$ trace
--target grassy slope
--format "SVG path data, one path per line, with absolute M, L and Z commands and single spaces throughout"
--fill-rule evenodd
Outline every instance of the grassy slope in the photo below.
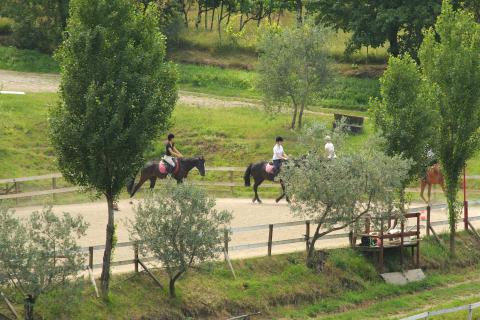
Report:
M 316 273 L 304 267 L 304 257 L 301 253 L 232 261 L 238 277 L 235 281 L 225 263 L 208 263 L 190 272 L 178 282 L 178 299 L 168 300 L 165 290 L 160 290 L 147 275 L 135 276 L 128 275 L 114 276 L 109 303 L 93 298 L 93 289 L 88 286 L 83 289 L 82 299 L 72 298 L 77 304 L 66 303 L 59 309 L 52 301 L 60 296 L 67 302 L 69 298 L 61 293 L 39 299 L 38 310 L 46 319 L 139 319 L 181 319 L 187 316 L 197 319 L 224 319 L 231 315 L 236 315 L 248 312 L 261 311 L 263 315 L 254 319 L 304 319 L 308 318 L 333 319 L 381 319 L 420 312 L 425 308 L 432 309 L 438 303 L 449 305 L 463 305 L 473 300 L 473 295 L 478 296 L 480 252 L 477 241 L 463 234 L 458 239 L 459 258 L 454 264 L 448 258 L 429 238 L 422 243 L 422 266 L 428 277 L 423 281 L 403 286 L 390 285 L 383 283 L 369 260 L 350 249 L 331 249 L 323 272 Z M 398 271 L 398 256 L 390 256 L 389 261 Z M 163 272 L 154 271 L 164 284 L 166 280 Z M 4 306 L 0 304 L 0 313 L 4 311 Z M 452 295 L 457 299 L 452 301 Z
M 187 64 L 178 64 L 180 77 L 179 81 L 180 89 L 223 96 L 261 99 L 261 94 L 256 88 L 257 73 L 253 71 L 248 71 L 236 69 L 226 69 L 218 67 Z M 379 96 L 379 84 L 377 79 L 352 77 L 348 77 L 339 75 L 334 81 L 317 94 L 311 104 L 318 106 L 329 107 L 344 109 L 365 110 L 370 96 Z M 19 50 L 14 48 L 0 47 L 0 69 L 36 72 L 58 72 L 58 66 L 50 56 L 27 50 Z
M 270 159 L 274 136 L 281 135 L 286 138 L 285 148 L 290 155 L 300 155 L 306 152 L 305 148 L 298 140 L 298 133 L 288 129 L 290 118 L 288 114 L 279 114 L 275 118 L 260 109 L 246 108 L 202 108 L 179 105 L 174 112 L 171 131 L 179 136 L 178 144 L 185 155 L 192 156 L 203 154 L 210 166 L 245 166 L 251 162 Z M 4 127 L 0 141 L 0 178 L 6 178 L 46 174 L 57 171 L 54 155 L 47 136 L 47 123 L 48 107 L 56 103 L 57 95 L 50 93 L 33 93 L 22 96 L 10 95 L 0 95 L 0 125 Z M 345 148 L 358 148 L 373 131 L 368 118 L 364 134 L 350 137 Z M 146 153 L 147 158 L 159 158 L 163 153 L 163 137 L 156 139 L 151 150 Z M 330 115 L 316 115 L 306 114 L 307 121 L 323 121 L 331 124 L 334 117 Z M 469 164 L 469 174 L 480 174 L 480 157 L 476 156 Z M 207 179 L 214 179 L 221 175 L 223 180 L 228 178 L 220 173 L 210 173 Z M 31 182 L 22 187 L 22 191 L 35 190 Z M 278 189 L 262 189 L 262 194 L 266 193 L 277 194 Z M 236 190 L 237 195 L 246 195 L 241 192 L 251 192 L 242 188 Z M 240 182 L 242 175 L 236 174 L 235 179 Z M 50 184 L 49 180 L 41 183 Z M 59 180 L 59 188 L 63 185 Z
M 178 144 L 184 154 L 189 155 L 204 154 L 210 165 L 244 165 L 252 161 L 270 158 L 275 135 L 283 135 L 287 140 L 287 148 L 291 154 L 300 154 L 305 151 L 301 145 L 291 143 L 297 139 L 297 133 L 288 129 L 290 117 L 286 114 L 282 114 L 272 117 L 260 109 L 240 108 L 207 108 L 189 107 L 180 105 L 176 109 L 173 116 L 173 126 L 171 130 L 179 136 Z M 0 141 L 0 152 L 2 159 L 0 166 L 0 177 L 24 176 L 49 173 L 56 170 L 53 154 L 47 136 L 47 123 L 48 107 L 56 102 L 57 94 L 45 93 L 33 93 L 22 96 L 10 95 L 0 95 L 0 119 L 5 119 L 3 124 L 6 128 Z M 148 157 L 159 157 L 163 152 L 163 137 L 157 139 L 152 150 L 148 153 Z M 328 121 L 331 117 L 307 115 L 308 121 L 314 119 Z

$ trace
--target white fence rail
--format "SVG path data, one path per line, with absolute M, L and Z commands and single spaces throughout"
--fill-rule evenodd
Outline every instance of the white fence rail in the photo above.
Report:
M 402 320 L 413 320 L 428 319 L 429 317 L 447 314 L 454 313 L 462 311 L 468 311 L 467 319 L 472 320 L 473 314 L 473 310 L 477 308 L 480 308 L 480 302 L 479 302 L 471 304 L 457 307 L 439 310 L 437 311 L 432 311 L 426 312 L 412 316 L 401 319 Z M 457 317 L 456 319 L 461 319 Z

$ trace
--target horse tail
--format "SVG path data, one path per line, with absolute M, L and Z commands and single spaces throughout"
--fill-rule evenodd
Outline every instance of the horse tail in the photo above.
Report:
M 251 185 L 251 181 L 250 181 L 252 165 L 251 163 L 247 168 L 244 175 L 245 186 L 248 187 Z

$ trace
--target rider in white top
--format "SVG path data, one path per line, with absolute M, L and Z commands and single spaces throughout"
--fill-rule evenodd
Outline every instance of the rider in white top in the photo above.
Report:
M 282 145 L 283 143 L 283 138 L 281 137 L 277 137 L 276 139 L 276 143 L 273 149 L 273 164 L 275 168 L 275 171 L 278 172 L 282 164 L 283 160 L 287 160 L 288 158 L 287 154 L 285 153 Z
M 334 146 L 332 142 L 331 143 L 331 138 L 330 136 L 326 136 L 325 139 L 326 142 L 325 147 L 325 153 L 327 158 L 330 159 L 335 159 L 336 157 Z

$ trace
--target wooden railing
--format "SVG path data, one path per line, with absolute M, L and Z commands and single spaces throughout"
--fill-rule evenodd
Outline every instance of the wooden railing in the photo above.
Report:
M 59 188 L 57 181 L 63 177 L 61 173 L 54 173 L 45 175 L 25 177 L 16 178 L 0 179 L 0 185 L 5 185 L 4 194 L 0 194 L 0 200 L 16 199 L 16 201 L 21 198 L 33 197 L 49 195 L 53 195 L 65 193 L 78 192 L 82 188 L 73 186 Z M 211 187 L 223 187 L 230 188 L 232 193 L 234 187 L 244 187 L 243 178 L 244 177 L 235 179 L 235 173 L 244 172 L 246 168 L 240 167 L 207 167 L 205 171 L 218 172 L 228 172 L 227 181 L 216 181 L 194 180 L 193 183 L 197 185 Z M 36 181 L 41 181 L 44 180 L 50 180 L 51 189 L 40 190 L 25 192 L 21 192 L 21 183 Z M 467 176 L 467 179 L 474 180 L 480 180 L 480 175 L 473 175 L 471 176 Z M 278 185 L 270 183 L 264 183 L 261 187 L 278 187 Z
M 229 235 L 226 231 L 224 238 L 224 245 L 221 252 L 226 252 L 239 251 L 262 248 L 266 248 L 265 254 L 271 257 L 274 247 L 287 244 L 304 243 L 307 251 L 311 237 L 310 228 L 313 223 L 309 220 L 299 220 L 301 221 L 286 222 L 271 224 L 266 224 L 232 228 L 230 231 L 233 235 L 242 233 L 268 230 L 268 235 L 266 241 L 244 244 L 230 245 Z M 302 237 L 273 241 L 274 230 L 302 225 L 305 226 L 305 232 Z M 138 266 L 139 252 L 135 242 L 123 242 L 116 244 L 116 248 L 127 247 L 133 247 L 133 259 L 112 262 L 112 266 L 134 265 L 136 270 L 138 270 Z M 103 263 L 93 264 L 93 255 L 94 251 L 102 250 L 106 249 L 104 245 L 98 245 L 82 248 L 82 250 L 89 255 L 89 269 L 101 268 Z M 318 241 L 337 239 L 348 239 L 351 233 L 333 233 L 321 237 Z M 448 225 L 450 220 L 444 220 L 432 222 L 426 221 L 426 225 L 435 226 Z M 467 221 L 470 225 L 470 230 L 475 230 L 470 222 L 480 221 L 480 216 L 469 217 Z M 429 207 L 416 207 L 409 210 L 412 214 L 414 212 L 427 211 Z M 154 257 L 142 259 L 142 262 L 156 261 Z M 480 201 L 472 201 L 470 205 L 480 205 Z M 447 207 L 445 205 L 435 205 L 435 209 Z
M 82 189 L 79 187 L 67 187 L 57 188 L 57 181 L 63 177 L 61 173 L 54 173 L 46 175 L 28 177 L 16 178 L 0 179 L 0 185 L 5 185 L 6 194 L 0 195 L 0 200 L 15 199 L 49 195 L 76 192 Z M 243 178 L 236 183 L 234 172 L 244 172 L 246 168 L 234 167 L 207 167 L 205 171 L 218 172 L 225 172 L 229 173 L 228 176 L 227 181 L 211 181 L 193 180 L 194 184 L 202 186 L 215 187 L 229 187 L 233 193 L 233 187 L 244 187 Z M 20 184 L 25 182 L 40 181 L 43 180 L 51 180 L 51 189 L 27 192 L 21 192 Z M 266 183 L 261 185 L 264 187 L 278 187 L 278 185 Z

